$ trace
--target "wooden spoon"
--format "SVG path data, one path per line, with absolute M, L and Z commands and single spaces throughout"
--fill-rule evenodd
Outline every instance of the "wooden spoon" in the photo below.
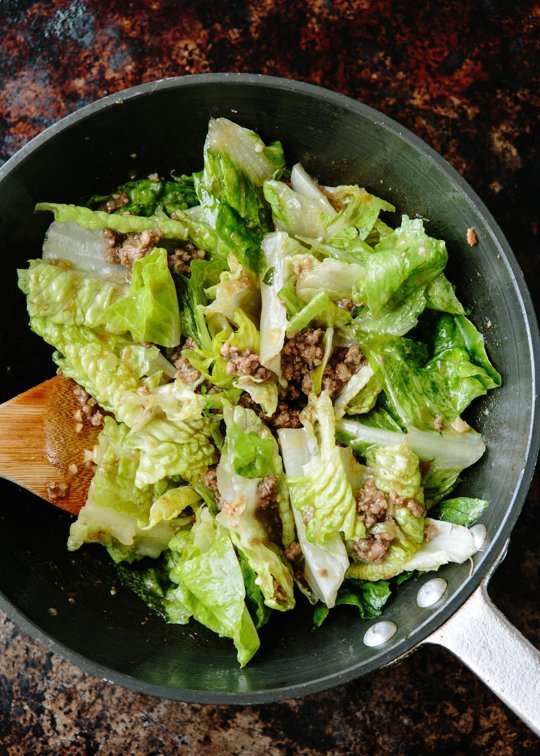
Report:
M 100 428 L 93 425 L 83 411 L 80 401 L 74 392 L 75 382 L 59 375 L 31 389 L 0 405 L 0 427 L 4 430 L 0 435 L 0 476 L 10 480 L 72 514 L 77 514 L 86 501 L 88 490 L 93 474 L 93 468 L 85 461 L 85 450 L 91 450 L 96 443 Z

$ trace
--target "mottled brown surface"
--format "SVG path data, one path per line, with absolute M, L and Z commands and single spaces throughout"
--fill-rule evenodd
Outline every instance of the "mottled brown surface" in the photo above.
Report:
M 465 176 L 490 207 L 513 246 L 535 298 L 539 273 L 537 198 L 538 155 L 533 138 L 538 99 L 533 66 L 539 14 L 530 1 L 489 0 L 421 3 L 359 0 L 229 2 L 148 0 L 129 2 L 0 0 L 0 82 L 0 158 L 7 158 L 51 122 L 102 95 L 159 77 L 213 71 L 246 71 L 280 75 L 319 83 L 364 101 L 401 121 L 445 156 Z M 294 702 L 238 708 L 191 705 L 161 701 L 125 691 L 95 679 L 34 643 L 5 619 L 0 624 L 0 753 L 100 753 L 379 754 L 537 754 L 536 738 L 472 674 L 440 648 L 422 648 L 403 663 L 334 690 Z M 537 476 L 512 540 L 508 556 L 492 581 L 491 594 L 498 606 L 532 642 L 540 646 L 538 553 L 540 483 Z

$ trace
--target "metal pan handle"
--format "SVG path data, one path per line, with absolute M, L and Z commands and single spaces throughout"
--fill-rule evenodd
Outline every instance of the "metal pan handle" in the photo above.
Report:
M 492 603 L 487 593 L 488 579 L 484 580 L 466 602 L 436 631 L 423 642 L 444 646 L 452 652 L 483 680 L 501 700 L 521 718 L 534 733 L 540 736 L 540 653 L 503 615 Z

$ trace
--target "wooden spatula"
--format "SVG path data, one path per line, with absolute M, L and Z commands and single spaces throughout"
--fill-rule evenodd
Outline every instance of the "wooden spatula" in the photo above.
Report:
M 0 405 L 0 476 L 12 481 L 65 510 L 76 515 L 85 503 L 93 471 L 85 459 L 85 450 L 91 450 L 96 442 L 100 429 L 92 424 L 81 408 L 81 404 L 74 391 L 76 383 L 62 376 L 56 376 Z

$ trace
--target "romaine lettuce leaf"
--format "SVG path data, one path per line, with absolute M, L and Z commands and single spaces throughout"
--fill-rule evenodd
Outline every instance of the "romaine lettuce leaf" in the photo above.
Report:
M 247 269 L 240 264 L 234 255 L 229 255 L 228 262 L 229 269 L 221 273 L 219 283 L 212 287 L 206 289 L 206 295 L 212 299 L 211 303 L 207 306 L 206 311 L 223 315 L 232 321 L 236 310 L 241 310 L 250 317 L 253 322 L 259 322 L 261 299 L 258 281 L 253 272 Z
M 413 219 L 403 216 L 401 226 L 395 230 L 393 234 L 382 239 L 375 248 L 376 253 L 370 256 L 366 264 L 366 275 L 356 283 L 354 300 L 365 304 L 373 318 L 377 318 L 404 306 L 407 299 L 414 294 L 418 297 L 420 292 L 424 293 L 427 286 L 443 272 L 447 261 L 447 254 L 444 242 L 427 236 L 421 219 Z M 413 309 L 416 315 L 420 314 L 418 302 Z
M 467 497 L 459 497 L 452 499 L 448 499 L 439 503 L 431 512 L 431 516 L 435 519 L 440 520 L 467 527 L 469 527 L 475 523 L 489 506 L 489 501 L 480 499 Z
M 318 436 L 317 451 L 303 467 L 302 476 L 287 478 L 293 506 L 300 511 L 306 524 L 307 538 L 314 543 L 324 546 L 329 537 L 341 533 L 349 540 L 361 539 L 365 534 L 364 524 L 358 519 L 355 500 L 343 466 L 343 461 L 335 441 L 334 413 L 332 403 L 327 393 L 323 391 L 318 399 L 313 396 L 312 403 L 313 418 L 316 423 Z
M 304 559 L 304 576 L 316 599 L 320 600 L 328 607 L 334 607 L 337 593 L 349 564 L 349 560 L 343 540 L 339 533 L 329 536 L 322 545 L 314 543 L 308 539 L 304 522 L 300 511 L 294 504 L 295 490 L 290 491 L 297 537 Z M 279 429 L 278 435 L 288 480 L 301 478 L 304 467 L 317 450 L 316 441 L 306 428 L 300 429 Z
M 197 199 L 193 184 L 192 176 L 182 175 L 169 180 L 153 180 L 148 178 L 129 181 L 117 187 L 107 195 L 94 195 L 89 198 L 87 203 L 90 208 L 98 208 L 121 195 L 125 195 L 128 201 L 109 211 L 115 213 L 127 213 L 140 216 L 150 216 L 163 209 L 169 216 L 175 211 L 187 209 L 197 204 Z
M 292 608 L 295 604 L 292 572 L 278 545 L 271 541 L 257 511 L 257 487 L 266 475 L 275 475 L 278 488 L 278 511 L 283 525 L 284 545 L 293 538 L 292 514 L 289 505 L 287 487 L 277 444 L 271 433 L 251 410 L 240 407 L 230 408 L 224 407 L 224 415 L 227 427 L 225 442 L 217 469 L 217 485 L 223 503 L 216 520 L 227 529 L 235 546 L 243 554 L 249 565 L 257 575 L 257 582 L 263 594 L 267 606 L 282 611 Z
M 265 229 L 269 227 L 270 212 L 262 194 L 262 185 L 265 180 L 281 174 L 285 165 L 282 147 L 279 142 L 266 146 L 257 134 L 224 118 L 210 120 L 204 148 L 204 168 L 202 176 L 202 183 L 207 191 L 232 208 L 248 223 Z
M 177 584 L 172 595 L 199 622 L 221 636 L 231 638 L 236 646 L 239 665 L 244 666 L 253 656 L 260 645 L 256 630 L 245 603 L 245 589 L 241 567 L 230 539 L 225 529 L 218 524 L 206 508 L 201 508 L 197 515 L 197 520 L 187 538 L 172 539 L 169 544 L 170 553 L 168 562 L 170 579 Z
M 152 505 L 166 490 L 169 484 L 165 479 L 156 484 L 138 488 L 134 485 L 140 459 L 131 447 L 128 440 L 129 429 L 125 425 L 116 423 L 113 418 L 107 417 L 99 437 L 99 445 L 94 456 L 97 466 L 90 485 L 87 502 L 70 528 L 68 546 L 69 550 L 76 550 L 84 543 L 97 542 L 107 547 L 115 561 L 139 559 L 145 556 L 157 557 L 166 547 L 180 524 L 174 517 L 150 522 Z
M 102 229 L 109 228 L 120 233 L 141 233 L 146 230 L 160 230 L 165 239 L 189 240 L 198 247 L 207 251 L 213 256 L 225 258 L 234 248 L 231 244 L 206 223 L 186 211 L 176 211 L 174 219 L 168 217 L 164 214 L 147 217 L 132 215 L 113 214 L 76 205 L 43 202 L 36 205 L 36 210 L 53 212 L 57 222 L 74 222 L 87 229 Z
M 260 352 L 261 364 L 274 372 L 277 376 L 281 378 L 281 353 L 284 343 L 287 320 L 287 310 L 279 294 L 288 281 L 289 275 L 287 268 L 287 260 L 301 249 L 299 244 L 282 232 L 275 232 L 264 237 L 262 244 L 262 252 L 264 256 L 264 265 L 260 275 L 261 306 L 260 327 Z
M 351 579 L 346 581 L 340 588 L 337 595 L 335 605 L 348 605 L 357 607 L 361 619 L 373 619 L 381 615 L 382 611 L 392 592 L 388 581 L 382 580 L 372 582 Z M 320 603 L 315 609 L 313 623 L 316 628 L 320 627 L 329 614 L 329 607 Z
M 30 261 L 28 269 L 18 270 L 19 286 L 27 297 L 27 309 L 31 318 L 47 318 L 53 323 L 60 325 L 86 326 L 90 328 L 106 327 L 109 307 L 129 294 L 129 286 L 124 282 L 108 280 L 97 274 L 86 272 L 39 259 Z M 109 329 L 116 333 L 126 332 L 120 331 Z
M 431 540 L 425 542 L 422 547 L 405 563 L 404 570 L 436 570 L 441 566 L 450 562 L 462 563 L 478 551 L 471 531 L 460 525 L 433 519 L 427 518 L 425 523 L 436 528 L 439 534 Z
M 131 291 L 129 295 L 113 302 L 108 306 L 106 314 L 108 329 L 116 333 L 129 332 L 135 341 L 153 343 L 168 347 L 176 347 L 180 341 L 180 316 L 178 299 L 174 282 L 168 267 L 166 250 L 155 248 L 152 253 L 134 262 L 132 269 Z

